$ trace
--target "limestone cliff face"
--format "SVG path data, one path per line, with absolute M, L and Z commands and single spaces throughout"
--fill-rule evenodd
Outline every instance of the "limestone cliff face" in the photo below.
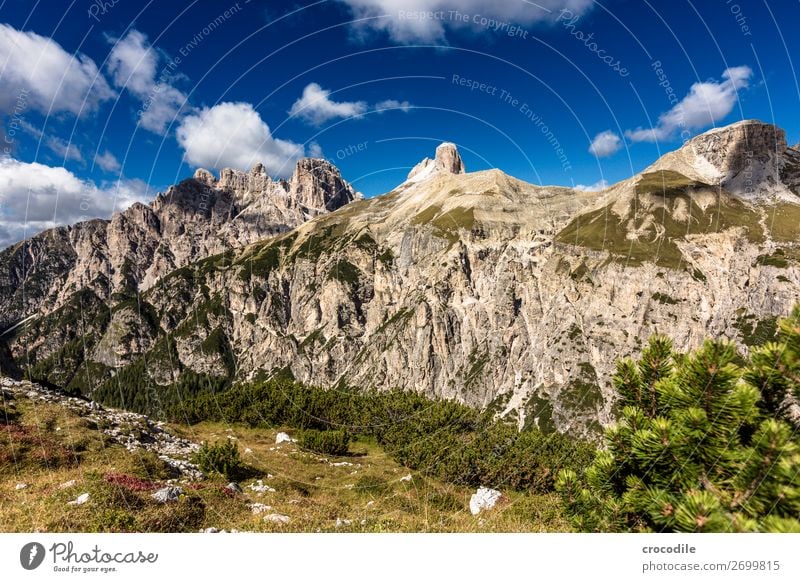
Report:
M 137 203 L 107 221 L 96 220 L 46 231 L 2 251 L 0 261 L 3 266 L 0 284 L 0 328 L 5 329 L 31 314 L 45 315 L 64 305 L 75 292 L 90 288 L 105 300 L 116 294 L 130 294 L 147 289 L 169 272 L 212 255 L 235 249 L 291 229 L 314 217 L 330 212 L 354 200 L 357 195 L 331 164 L 323 160 L 305 159 L 299 161 L 290 181 L 273 181 L 260 164 L 247 173 L 223 168 L 218 179 L 204 169 L 197 170 L 195 176 L 168 189 L 148 205 Z
M 238 250 L 195 262 L 161 276 L 169 267 L 156 269 L 136 297 L 118 305 L 107 319 L 70 332 L 44 339 L 46 332 L 74 312 L 74 306 L 22 325 L 10 347 L 18 360 L 27 346 L 41 346 L 35 357 L 43 378 L 53 382 L 51 361 L 69 361 L 62 346 L 91 334 L 92 353 L 72 361 L 73 377 L 58 381 L 90 393 L 124 370 L 147 370 L 156 386 L 168 384 L 189 370 L 211 377 L 250 377 L 282 368 L 301 381 L 326 386 L 348 384 L 364 388 L 400 388 L 485 407 L 546 429 L 591 434 L 613 419 L 615 396 L 610 381 L 616 359 L 637 353 L 652 333 L 671 335 L 679 349 L 696 348 L 708 335 L 734 339 L 743 352 L 772 335 L 775 318 L 787 313 L 800 296 L 800 206 L 794 179 L 798 172 L 797 151 L 786 147 L 779 129 L 749 121 L 699 136 L 641 173 L 598 194 L 531 185 L 494 170 L 466 174 L 456 148 L 448 143 L 412 170 L 408 180 L 386 195 L 357 201 Z M 139 247 L 151 222 L 143 217 L 136 220 L 139 229 L 124 229 L 132 248 Z M 283 191 L 306 192 L 310 182 L 318 194 L 327 187 L 311 178 L 279 186 Z M 262 180 L 258 171 L 235 179 L 222 177 L 233 191 L 248 191 L 250 180 Z M 190 262 L 191 246 L 169 242 L 171 252 Z M 197 176 L 198 187 L 212 188 L 213 176 Z M 275 212 L 290 212 L 291 204 L 280 205 L 277 192 Z M 304 199 L 318 209 L 322 198 Z M 214 247 L 206 236 L 204 254 Z M 214 233 L 225 241 L 226 227 Z

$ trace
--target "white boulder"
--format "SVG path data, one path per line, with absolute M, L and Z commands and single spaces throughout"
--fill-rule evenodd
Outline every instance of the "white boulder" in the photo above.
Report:
M 471 497 L 469 505 L 472 515 L 477 515 L 482 511 L 487 510 L 491 510 L 496 504 L 502 496 L 501 492 L 490 488 L 480 487 Z
M 279 432 L 276 436 L 275 444 L 280 444 L 285 442 L 292 443 L 290 442 L 295 442 L 295 440 L 291 438 L 288 434 L 283 432 Z

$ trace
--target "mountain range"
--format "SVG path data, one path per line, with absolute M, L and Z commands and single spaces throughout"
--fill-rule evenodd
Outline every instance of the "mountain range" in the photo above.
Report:
M 146 204 L 136 204 L 106 220 L 95 220 L 45 231 L 0 252 L 0 364 L 3 372 L 146 412 L 157 410 L 170 387 L 189 379 L 201 387 L 281 373 L 308 384 L 334 388 L 405 389 L 496 411 L 522 425 L 592 436 L 614 419 L 616 395 L 611 380 L 617 359 L 637 354 L 652 333 L 669 335 L 679 350 L 697 347 L 707 336 L 725 337 L 737 343 L 742 353 L 774 336 L 776 318 L 787 314 L 800 297 L 800 148 L 788 146 L 782 129 L 756 121 L 746 121 L 700 134 L 635 176 L 599 192 L 529 184 L 495 169 L 467 173 L 456 146 L 446 142 L 411 171 L 407 180 L 387 194 L 364 200 L 327 160 L 301 159 L 289 181 L 275 181 L 258 165 L 249 172 L 223 169 L 218 178 L 203 169 Z

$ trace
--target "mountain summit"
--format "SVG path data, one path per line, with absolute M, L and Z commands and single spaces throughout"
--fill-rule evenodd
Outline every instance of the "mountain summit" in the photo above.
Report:
M 495 170 L 466 173 L 456 147 L 445 143 L 411 172 L 410 178 L 385 195 L 360 201 L 327 161 L 302 161 L 291 180 L 275 183 L 257 168 L 249 173 L 200 174 L 163 194 L 151 207 L 139 205 L 108 223 L 98 221 L 41 235 L 0 254 L 14 281 L 7 281 L 0 308 L 7 325 L 19 324 L 5 335 L 5 370 L 24 367 L 34 379 L 146 412 L 175 393 L 175 385 L 212 385 L 280 371 L 308 384 L 382 390 L 397 387 L 493 410 L 524 425 L 591 435 L 614 419 L 615 392 L 610 380 L 619 357 L 637 354 L 652 333 L 667 333 L 680 351 L 696 347 L 708 336 L 730 338 L 743 352 L 774 335 L 776 317 L 786 315 L 800 294 L 800 204 L 798 150 L 787 147 L 781 129 L 749 121 L 702 134 L 640 173 L 599 193 L 532 185 Z M 23 310 L 14 291 L 21 281 L 30 289 Z M 23 257 L 35 256 L 34 269 L 22 269 Z M 209 197 L 204 211 L 197 206 L 198 195 Z
M 425 158 L 410 171 L 407 181 L 420 181 L 438 173 L 461 174 L 465 173 L 465 167 L 455 144 L 448 142 L 444 142 L 437 147 L 434 159 Z

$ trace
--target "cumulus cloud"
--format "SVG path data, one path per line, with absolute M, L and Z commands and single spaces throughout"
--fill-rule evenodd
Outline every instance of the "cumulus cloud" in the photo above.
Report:
M 592 154 L 598 157 L 608 157 L 614 154 L 622 148 L 622 140 L 616 133 L 610 130 L 607 130 L 600 133 L 598 133 L 592 141 L 588 151 Z
M 6 24 L 0 24 L 0 73 L 4 85 L 0 94 L 0 111 L 7 113 L 32 109 L 43 113 L 56 112 L 67 112 L 78 116 L 95 110 L 101 102 L 115 97 L 115 93 L 109 86 L 92 59 L 79 53 L 71 54 L 50 38 L 31 32 L 22 32 Z
M 722 75 L 722 80 L 718 82 L 711 80 L 693 84 L 688 94 L 670 110 L 660 115 L 657 125 L 652 128 L 639 128 L 625 132 L 626 137 L 635 142 L 653 142 L 672 139 L 678 131 L 688 131 L 701 129 L 714 125 L 731 113 L 738 99 L 738 90 L 748 87 L 750 79 L 753 73 L 749 66 L 727 68 Z
M 529 25 L 545 22 L 554 22 L 561 10 L 567 10 L 575 16 L 580 16 L 592 6 L 594 0 L 539 0 L 535 2 L 486 0 L 337 0 L 348 6 L 356 19 L 369 19 L 355 24 L 359 31 L 369 30 L 385 32 L 396 42 L 410 44 L 418 42 L 429 43 L 440 43 L 445 41 L 447 28 L 466 27 L 485 32 L 488 27 L 498 26 L 497 32 L 508 32 L 509 27 L 515 25 Z M 467 16 L 466 22 L 461 18 L 456 18 L 451 11 Z M 505 30 L 498 27 L 507 24 Z M 499 23 L 490 25 L 489 20 Z
M 574 186 L 575 190 L 583 191 L 592 192 L 600 191 L 608 188 L 608 181 L 602 179 L 597 182 L 593 184 L 589 185 L 578 184 Z
M 144 182 L 136 180 L 127 180 L 98 185 L 81 179 L 63 167 L 53 167 L 38 163 L 28 163 L 7 157 L 0 160 L 0 246 L 5 246 L 48 228 L 96 217 L 109 217 L 113 211 L 121 211 L 137 201 L 145 201 L 152 196 Z
M 330 99 L 331 91 L 323 88 L 317 83 L 312 82 L 305 87 L 300 98 L 295 102 L 289 112 L 291 116 L 298 117 L 313 125 L 318 126 L 331 119 L 352 117 L 361 115 L 371 109 L 366 101 L 346 101 L 338 102 Z M 373 108 L 378 113 L 395 110 L 407 112 L 413 107 L 410 102 L 388 99 L 376 103 Z
M 293 105 L 289 112 L 290 115 L 299 117 L 315 125 L 319 125 L 331 119 L 351 117 L 367 112 L 368 106 L 365 101 L 347 102 L 348 101 L 337 102 L 330 99 L 330 91 L 322 88 L 318 83 L 310 83 L 305 87 L 301 96 Z
M 102 154 L 95 155 L 95 164 L 99 166 L 103 170 L 110 173 L 115 173 L 120 171 L 121 165 L 112 152 L 106 151 Z
M 136 30 L 131 30 L 123 39 L 110 39 L 114 44 L 108 59 L 107 69 L 115 86 L 126 89 L 143 104 L 139 114 L 139 123 L 144 129 L 163 136 L 168 126 L 181 114 L 186 104 L 186 95 L 170 83 L 171 67 L 165 66 L 159 75 L 160 56 L 150 44 L 144 34 Z
M 304 155 L 304 146 L 288 141 L 273 138 L 269 127 L 249 103 L 237 102 L 224 102 L 209 108 L 204 108 L 184 118 L 178 128 L 176 134 L 178 142 L 184 151 L 184 159 L 191 165 L 214 169 L 229 167 L 247 170 L 257 163 L 262 163 L 270 174 L 283 177 L 291 174 L 295 162 Z

